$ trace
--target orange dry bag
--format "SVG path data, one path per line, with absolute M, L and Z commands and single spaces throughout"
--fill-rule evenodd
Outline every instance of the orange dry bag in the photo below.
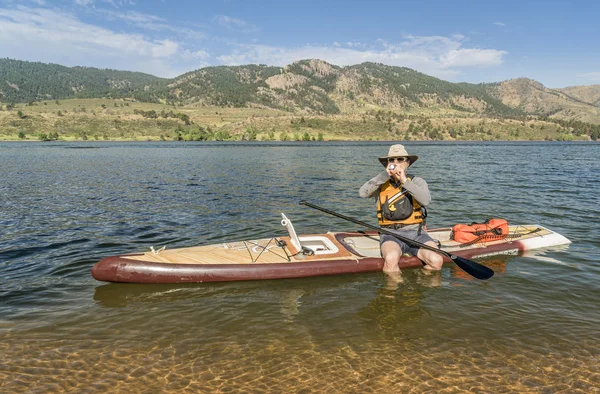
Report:
M 471 225 L 459 224 L 453 226 L 452 231 L 451 238 L 457 242 L 462 243 L 466 243 L 487 242 L 505 238 L 508 234 L 508 223 L 505 219 L 491 218 L 482 223 L 472 223 Z

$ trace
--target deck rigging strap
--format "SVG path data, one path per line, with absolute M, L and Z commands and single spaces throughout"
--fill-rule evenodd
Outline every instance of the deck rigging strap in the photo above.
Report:
M 288 261 L 291 261 L 291 257 L 294 257 L 299 255 L 308 256 L 313 256 L 315 253 L 315 251 L 302 245 L 301 248 L 297 253 L 290 255 L 288 254 L 286 249 L 285 248 L 287 245 L 286 241 L 282 240 L 277 240 L 277 239 L 275 240 L 277 245 L 282 248 L 288 259 Z
M 156 255 L 157 255 L 161 252 L 166 249 L 166 245 L 162 247 L 157 250 L 154 249 L 154 246 L 150 246 L 151 252 Z
M 277 238 L 272 238 L 263 246 L 252 241 L 243 241 L 244 245 L 249 253 L 252 263 L 257 262 L 261 255 L 266 251 L 274 254 L 279 257 L 284 258 L 289 262 L 291 261 L 290 257 L 296 256 L 295 255 L 289 256 L 285 248 L 286 242 L 282 240 L 278 240 Z M 275 245 L 281 248 L 285 254 L 285 256 L 275 252 L 268 248 L 272 241 L 275 241 Z M 248 244 L 254 245 L 254 246 L 262 249 L 256 258 L 253 257 L 252 252 Z
M 492 234 L 485 234 L 473 240 L 459 245 L 460 248 L 468 247 L 473 245 L 473 244 L 486 242 L 486 238 L 495 238 L 489 241 L 505 240 L 507 239 L 511 240 L 522 237 L 528 235 L 536 233 L 543 229 L 539 227 L 526 233 L 521 234 L 514 232 L 510 234 L 506 234 L 499 238 L 498 239 L 498 235 Z

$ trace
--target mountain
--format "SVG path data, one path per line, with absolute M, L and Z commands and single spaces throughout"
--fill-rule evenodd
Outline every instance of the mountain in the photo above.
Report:
M 600 106 L 597 101 L 600 97 L 600 87 L 584 86 L 561 89 L 550 89 L 545 87 L 539 82 L 525 78 L 518 78 L 488 85 L 488 91 L 508 106 L 522 111 L 529 114 L 550 116 L 557 119 L 580 121 L 581 122 L 600 123 Z
M 302 60 L 281 68 L 256 65 L 232 67 L 210 67 L 185 74 L 168 84 L 162 95 L 172 101 L 180 101 L 188 104 L 201 103 L 212 105 L 245 106 L 260 106 L 307 113 L 330 114 L 361 112 L 360 108 L 399 110 L 424 107 L 500 115 L 517 115 L 521 114 L 491 95 L 483 84 L 452 83 L 432 77 L 408 68 L 388 66 L 374 63 L 363 63 L 359 65 L 344 67 L 335 66 L 320 60 Z
M 0 59 L 0 102 L 12 103 L 54 99 L 110 97 L 132 97 L 141 101 L 149 101 L 158 100 L 150 93 L 163 85 L 167 80 L 144 73 L 84 67 L 67 67 L 55 64 L 49 64 L 8 59 Z
M 589 103 L 595 106 L 600 107 L 600 85 L 592 85 L 588 86 L 574 86 L 558 89 L 557 90 L 561 91 L 566 94 L 574 98 L 584 102 Z
M 284 67 L 257 65 L 209 67 L 189 72 L 173 79 L 164 79 L 141 73 L 80 67 L 68 67 L 52 64 L 34 63 L 0 58 L 0 101 L 11 103 L 76 97 L 97 98 L 126 98 L 142 101 L 197 106 L 250 107 L 278 109 L 299 114 L 359 114 L 371 111 L 418 112 L 422 113 L 441 112 L 450 116 L 463 116 L 522 117 L 526 115 L 549 116 L 556 119 L 600 123 L 600 85 L 554 89 L 550 89 L 533 80 L 522 78 L 488 84 L 452 83 L 406 68 L 366 62 L 358 65 L 340 67 L 315 59 L 297 61 Z

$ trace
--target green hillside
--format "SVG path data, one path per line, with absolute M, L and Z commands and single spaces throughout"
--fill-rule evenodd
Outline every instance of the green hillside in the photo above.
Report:
M 142 73 L 83 67 L 67 67 L 55 64 L 49 64 L 8 59 L 0 59 L 0 102 L 11 103 L 24 103 L 41 100 L 75 98 L 128 97 L 143 101 L 158 101 L 153 92 L 165 83 L 165 79 Z
M 347 101 L 372 105 L 371 109 L 400 109 L 410 107 L 436 107 L 461 111 L 514 116 L 521 115 L 522 111 L 510 108 L 488 93 L 484 85 L 448 82 L 407 68 L 368 63 L 346 67 L 338 67 L 319 60 L 302 60 L 282 68 L 262 65 L 228 66 L 209 67 L 187 73 L 173 79 L 164 79 L 141 73 L 81 67 L 68 67 L 52 64 L 36 63 L 0 58 L 0 101 L 7 103 L 24 103 L 42 100 L 74 98 L 128 98 L 144 102 L 210 105 L 233 107 L 266 107 L 294 112 L 321 114 L 337 114 L 347 112 L 365 112 L 348 109 Z
M 435 140 L 554 139 L 563 140 L 597 138 L 600 133 L 600 107 L 595 105 L 598 95 L 595 88 L 564 91 L 546 88 L 538 82 L 523 78 L 488 84 L 453 83 L 407 68 L 371 63 L 340 67 L 315 59 L 300 60 L 284 67 L 257 65 L 209 67 L 189 72 L 173 79 L 158 78 L 144 73 L 27 62 L 0 58 L 0 139 L 36 139 L 48 135 L 66 139 L 256 139 L 431 139 Z
M 167 101 L 191 104 L 199 102 L 210 105 L 221 105 L 235 107 L 246 107 L 250 102 L 259 101 L 255 93 L 261 88 L 267 88 L 264 80 L 278 73 L 280 69 L 276 67 L 269 67 L 261 65 L 247 65 L 249 66 L 227 67 L 223 66 L 217 67 L 209 67 L 184 74 L 172 80 L 157 92 Z M 266 101 L 265 105 L 269 106 L 270 102 Z

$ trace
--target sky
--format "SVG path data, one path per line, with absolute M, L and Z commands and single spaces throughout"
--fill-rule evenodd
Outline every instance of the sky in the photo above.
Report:
M 521 77 L 532 78 L 551 88 L 600 83 L 600 1 L 519 1 L 507 0 L 503 1 L 351 0 L 298 0 L 292 1 L 236 0 L 0 0 L 0 57 L 73 66 L 83 66 L 143 72 L 168 79 L 206 66 L 257 64 L 284 66 L 300 59 L 320 59 L 339 66 L 353 65 L 368 61 L 406 67 L 452 82 L 494 82 Z

